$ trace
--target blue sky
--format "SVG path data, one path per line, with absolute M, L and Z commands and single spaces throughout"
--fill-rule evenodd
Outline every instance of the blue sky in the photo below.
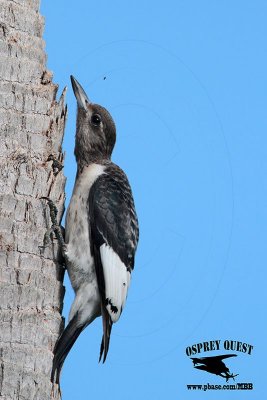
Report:
M 267 5 L 265 1 L 176 1 L 154 2 L 92 1 L 79 0 L 69 3 L 59 0 L 55 2 L 43 2 L 41 9 L 46 21 L 45 36 L 49 69 L 54 72 L 54 81 L 59 84 L 59 91 L 68 86 L 67 100 L 69 111 L 64 140 L 67 201 L 69 201 L 77 167 L 73 156 L 76 104 L 68 76 L 72 73 L 83 86 L 91 100 L 104 106 L 112 113 L 117 126 L 117 140 L 113 160 L 126 171 L 133 189 L 140 225 L 140 241 L 128 301 L 121 319 L 114 327 L 108 359 L 105 365 L 97 364 L 102 331 L 100 319 L 86 329 L 76 343 L 64 365 L 61 383 L 64 400 L 92 398 L 105 399 L 171 399 L 211 398 L 260 399 L 264 398 L 267 367 L 264 359 L 266 335 L 266 200 L 267 153 L 266 141 L 267 123 L 267 62 L 266 21 Z M 184 349 L 192 344 L 219 339 L 240 341 L 254 345 L 252 355 L 236 352 L 239 356 L 226 362 L 231 372 L 240 373 L 235 382 L 252 382 L 255 390 L 239 393 L 227 391 L 199 391 L 193 395 L 187 388 L 187 384 L 225 384 L 222 378 L 194 368 Z M 65 316 L 73 299 L 72 290 L 66 278 Z M 205 356 L 228 353 L 223 349 L 217 352 L 199 354 Z

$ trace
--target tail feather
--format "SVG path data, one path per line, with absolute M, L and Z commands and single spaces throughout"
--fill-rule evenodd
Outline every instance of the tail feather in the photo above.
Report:
M 103 333 L 100 350 L 99 363 L 101 360 L 103 355 L 103 363 L 105 362 L 108 352 L 109 348 L 110 338 L 112 327 L 113 324 L 108 312 L 105 307 L 106 306 L 102 306 L 102 310 L 101 308 L 102 313 L 103 329 Z
M 63 332 L 56 344 L 54 351 L 54 357 L 52 370 L 51 377 L 51 381 L 54 382 L 59 383 L 60 373 L 64 362 L 68 354 L 75 342 L 78 337 L 86 325 L 78 325 L 78 313 L 76 313 Z

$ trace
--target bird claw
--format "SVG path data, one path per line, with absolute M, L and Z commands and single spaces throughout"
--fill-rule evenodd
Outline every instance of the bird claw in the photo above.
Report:
M 52 200 L 47 197 L 41 197 L 41 199 L 45 200 L 49 203 L 48 204 L 50 211 L 50 218 L 52 222 L 52 224 L 51 228 L 47 230 L 44 236 L 43 245 L 38 247 L 44 248 L 48 247 L 52 242 L 53 236 L 54 233 L 58 241 L 60 245 L 62 252 L 63 256 L 65 257 L 67 249 L 62 232 L 63 231 L 64 233 L 64 228 L 63 228 L 58 224 L 57 220 L 58 210 L 56 206 Z
M 54 231 L 51 227 L 50 229 L 48 229 L 45 233 L 43 241 L 43 245 L 41 246 L 39 246 L 39 248 L 43 248 L 43 249 L 50 246 L 51 245 L 53 241 L 52 238 L 53 240 L 53 235 Z

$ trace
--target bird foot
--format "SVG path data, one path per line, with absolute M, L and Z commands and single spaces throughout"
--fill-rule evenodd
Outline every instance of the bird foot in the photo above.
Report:
M 67 247 L 63 237 L 64 229 L 64 228 L 59 225 L 57 221 L 57 217 L 58 211 L 56 206 L 52 200 L 46 197 L 42 197 L 41 199 L 47 200 L 50 211 L 50 216 L 52 223 L 52 224 L 51 228 L 46 231 L 45 236 L 44 234 L 43 246 L 38 247 L 45 248 L 52 244 L 53 235 L 54 233 L 60 245 L 63 256 L 66 257 Z

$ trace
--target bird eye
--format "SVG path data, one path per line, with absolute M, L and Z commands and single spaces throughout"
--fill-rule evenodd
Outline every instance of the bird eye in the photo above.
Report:
M 93 114 L 91 117 L 91 123 L 96 126 L 99 126 L 101 122 L 101 118 L 99 114 Z

